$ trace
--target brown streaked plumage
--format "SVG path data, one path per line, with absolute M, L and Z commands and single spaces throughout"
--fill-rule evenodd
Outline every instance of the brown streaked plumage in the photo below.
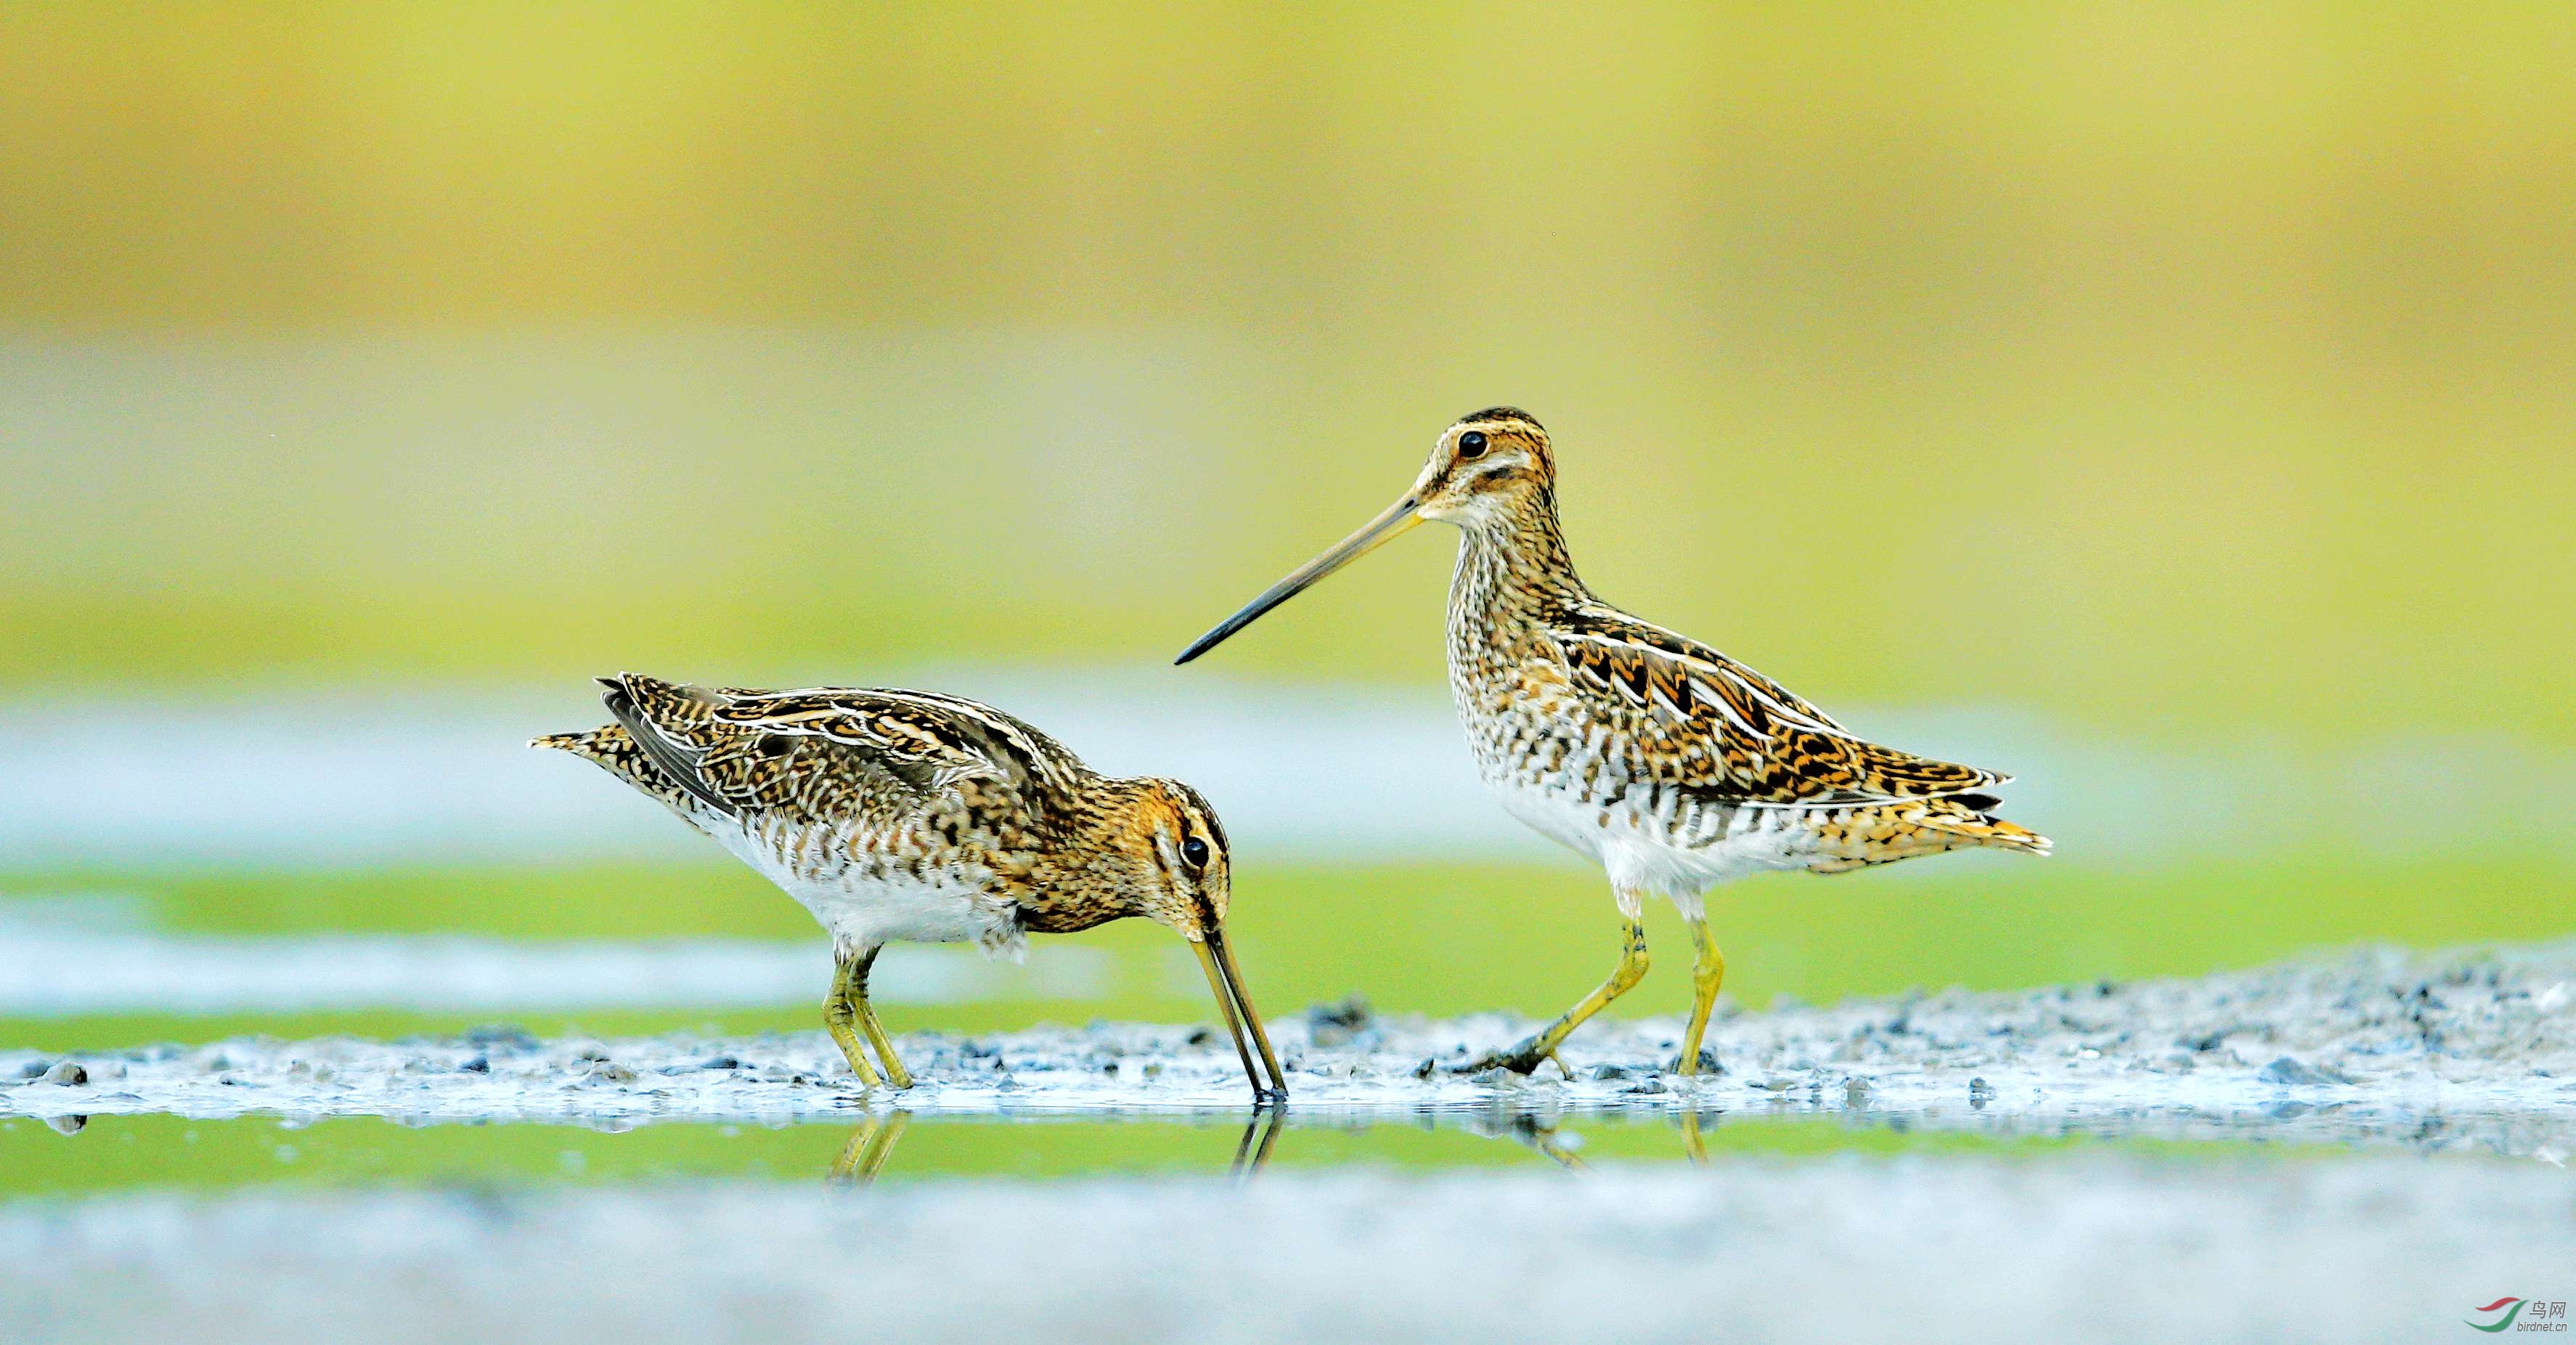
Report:
M 1447 641 L 1451 688 L 1483 777 L 1515 817 L 1605 866 L 1626 925 L 1619 967 L 1600 988 L 1531 1039 L 1478 1063 L 1529 1071 L 1554 1054 L 1567 1033 L 1640 980 L 1648 963 L 1640 913 L 1648 893 L 1671 898 L 1690 925 L 1697 948 L 1694 1008 L 1675 1068 L 1691 1074 L 1725 965 L 1705 926 L 1705 893 L 1718 882 L 1764 868 L 1836 872 L 1981 845 L 2045 855 L 2049 841 L 1994 815 L 2003 774 L 1920 757 L 1866 741 L 1772 680 L 1702 644 L 1634 617 L 1596 598 L 1576 575 L 1558 523 L 1553 452 L 1547 433 L 1527 412 L 1498 406 L 1463 417 L 1442 434 L 1414 487 L 1375 520 L 1262 594 L 1181 654 L 1184 664 L 1318 580 L 1427 518 L 1456 524 L 1463 536 L 1448 606 Z
M 1197 951 L 1257 1096 L 1285 1095 L 1285 1081 L 1224 937 L 1231 869 L 1224 833 L 1209 803 L 1187 784 L 1163 778 L 1105 778 L 1043 732 L 986 704 L 933 693 L 891 689 L 752 690 L 685 686 L 631 673 L 601 680 L 614 725 L 534 741 L 589 758 L 708 834 L 806 906 L 834 937 L 837 971 L 826 1022 L 860 1080 L 879 1081 L 858 1043 L 864 1031 L 898 1089 L 911 1082 L 866 1000 L 866 972 L 885 942 L 978 942 L 987 952 L 1019 956 L 1028 933 L 1072 933 L 1127 916 L 1144 916 L 1175 930 Z

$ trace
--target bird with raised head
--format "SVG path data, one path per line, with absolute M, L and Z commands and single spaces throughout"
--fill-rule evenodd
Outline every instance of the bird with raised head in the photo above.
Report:
M 1526 411 L 1500 406 L 1464 416 L 1442 433 L 1414 485 L 1376 519 L 1276 584 L 1193 643 L 1177 660 L 1186 664 L 1320 579 L 1428 519 L 1454 524 L 1463 534 L 1447 607 L 1447 655 L 1451 690 L 1482 778 L 1512 815 L 1605 868 L 1624 925 L 1617 967 L 1597 989 L 1530 1038 L 1470 1064 L 1528 1072 L 1552 1057 L 1573 1029 L 1638 983 L 1648 966 L 1642 904 L 1658 894 L 1677 906 L 1695 940 L 1694 1003 L 1673 1069 L 1692 1075 L 1726 965 L 1706 921 L 1705 894 L 1720 882 L 1762 869 L 1835 873 L 1951 850 L 1983 846 L 2046 855 L 2049 840 L 1995 815 L 2007 775 L 1912 755 L 1867 741 L 1769 678 L 1701 643 L 1634 617 L 1596 597 L 1577 575 L 1559 525 L 1554 454 L 1547 431 Z
M 987 953 L 1019 957 L 1029 933 L 1067 934 L 1136 915 L 1172 928 L 1196 952 L 1258 1100 L 1285 1097 L 1286 1083 L 1225 935 L 1231 868 L 1225 835 L 1207 799 L 1177 779 L 1103 777 L 1045 733 L 992 707 L 958 697 L 898 689 L 741 690 L 686 686 L 630 673 L 601 680 L 613 725 L 534 740 L 590 759 L 707 834 L 804 905 L 833 937 L 836 971 L 825 1007 L 826 1025 L 857 1079 L 873 1088 L 882 1081 L 860 1045 L 863 1033 L 896 1089 L 913 1083 L 867 998 L 868 971 L 887 941 L 978 943 Z

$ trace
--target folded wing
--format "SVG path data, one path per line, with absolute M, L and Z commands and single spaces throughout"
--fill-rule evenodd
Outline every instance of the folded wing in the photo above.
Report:
M 1060 787 L 1088 772 L 1070 752 L 1027 724 L 975 702 L 927 693 L 886 689 L 827 689 L 763 692 L 689 686 L 635 674 L 602 679 L 607 707 L 658 771 L 703 805 L 729 814 L 886 825 L 916 818 L 934 803 L 1027 801 L 1033 821 Z
M 1601 607 L 1580 614 L 1551 634 L 1572 687 L 1616 717 L 1660 777 L 1717 801 L 1772 806 L 1817 807 L 1945 797 L 1981 811 L 1999 802 L 1982 792 L 2010 780 L 2001 773 L 1925 758 L 1862 740 L 1820 710 L 1758 672 L 1684 636 Z

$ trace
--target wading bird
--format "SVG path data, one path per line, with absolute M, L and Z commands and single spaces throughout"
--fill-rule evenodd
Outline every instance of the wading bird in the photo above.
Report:
M 1995 816 L 2003 774 L 1918 757 L 1864 741 L 1787 689 L 1711 648 L 1633 617 L 1595 597 L 1577 576 L 1559 528 L 1551 441 L 1529 413 L 1501 406 L 1466 416 L 1444 431 L 1414 486 L 1378 518 L 1266 591 L 1191 645 L 1176 661 L 1186 664 L 1310 585 L 1426 519 L 1453 523 L 1463 534 L 1448 605 L 1447 652 L 1451 689 L 1482 777 L 1514 817 L 1605 867 L 1624 923 L 1620 961 L 1602 985 L 1534 1036 L 1473 1063 L 1529 1072 L 1554 1055 L 1569 1032 L 1640 981 L 1649 964 L 1641 910 L 1648 894 L 1663 894 L 1681 911 L 1696 945 L 1694 1005 L 1674 1069 L 1691 1075 L 1726 964 L 1705 923 L 1705 894 L 1717 883 L 1761 869 L 1833 873 L 1954 849 L 1985 846 L 2047 854 L 2047 839 Z
M 1212 807 L 1190 786 L 1167 778 L 1104 778 L 1034 726 L 972 700 L 903 689 L 828 689 L 769 692 L 699 688 L 628 673 L 601 681 L 614 725 L 533 742 L 589 758 L 713 838 L 804 905 L 833 936 L 836 972 L 825 1008 L 826 1024 L 854 1074 L 870 1088 L 881 1082 L 859 1042 L 864 1032 L 896 1089 L 912 1082 L 867 999 L 867 973 L 885 942 L 975 942 L 991 955 L 1022 956 L 1027 933 L 1072 933 L 1127 916 L 1144 916 L 1177 931 L 1199 957 L 1257 1098 L 1285 1097 L 1285 1081 L 1224 934 L 1231 882 L 1227 843 Z

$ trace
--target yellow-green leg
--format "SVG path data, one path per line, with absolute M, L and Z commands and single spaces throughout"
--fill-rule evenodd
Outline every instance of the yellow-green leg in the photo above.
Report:
M 883 1083 L 879 1073 L 867 1058 L 857 1030 L 863 998 L 862 984 L 867 963 L 874 957 L 872 949 L 867 955 L 845 957 L 837 960 L 834 982 L 825 1006 L 826 1026 L 835 1043 L 841 1049 L 850 1068 L 863 1086 L 873 1089 Z
M 1695 995 L 1693 1009 L 1678 1057 L 1673 1067 L 1675 1073 L 1686 1076 L 1698 1073 L 1702 1040 L 1725 974 L 1725 961 L 1702 916 L 1688 921 L 1696 952 L 1693 973 Z
M 1464 1067 L 1470 1071 L 1500 1067 L 1524 1074 L 1533 1072 L 1541 1062 L 1556 1057 L 1558 1049 L 1571 1032 L 1641 981 L 1650 964 L 1642 919 L 1631 915 L 1623 920 L 1624 935 L 1622 952 L 1616 968 L 1602 984 L 1540 1032 L 1505 1050 L 1489 1053 Z
M 895 1050 L 890 1038 L 875 1014 L 867 994 L 867 977 L 880 948 L 869 951 L 859 959 L 853 977 L 859 1025 L 874 1048 L 893 1088 L 900 1090 L 912 1088 L 913 1082 Z
M 865 1186 L 877 1177 L 909 1120 L 909 1112 L 898 1110 L 881 1119 L 872 1118 L 857 1128 L 831 1167 L 830 1180 Z
M 1685 1143 L 1685 1156 L 1694 1165 L 1704 1165 L 1709 1161 L 1701 1131 L 1700 1118 L 1695 1110 L 1685 1110 L 1679 1117 Z

